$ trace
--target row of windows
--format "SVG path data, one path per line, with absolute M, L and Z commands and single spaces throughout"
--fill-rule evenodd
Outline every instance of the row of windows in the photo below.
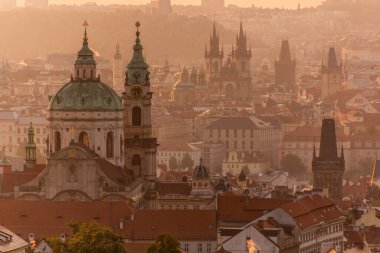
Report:
M 161 205 L 161 210 L 199 210 L 200 208 L 200 206 L 198 205 L 178 205 L 174 206 L 170 205 L 166 206 L 165 205 Z
M 210 243 L 207 243 L 206 246 L 205 251 L 203 251 L 204 249 L 204 245 L 202 243 L 198 243 L 200 244 L 197 244 L 197 252 L 204 252 L 211 253 L 212 251 L 212 247 Z M 189 252 L 190 250 L 190 244 L 188 243 L 184 243 L 183 248 L 186 251 L 184 252 Z
M 34 128 L 36 134 L 41 134 L 41 132 L 44 133 L 42 134 L 46 134 L 46 128 L 43 128 L 42 127 L 42 132 L 41 129 L 41 128 L 37 127 Z M 24 128 L 23 129 L 23 133 L 26 134 L 27 134 L 28 130 L 28 128 L 26 127 Z M 21 128 L 19 128 L 21 127 L 17 128 L 17 134 L 21 134 Z M 12 126 L 9 126 L 9 130 L 11 133 L 12 129 Z
M 217 129 L 219 130 L 209 130 L 209 136 L 211 139 L 214 135 L 214 132 L 217 132 L 217 137 L 221 139 L 222 135 L 228 138 L 233 136 L 235 138 L 239 137 L 237 136 L 244 138 L 248 137 L 248 136 L 252 138 L 254 137 L 254 131 L 252 130 L 236 130 L 238 129 L 230 130 L 223 130 Z M 270 131 L 267 129 L 263 129 L 263 130 L 259 132 L 261 138 L 262 137 L 266 137 L 270 135 Z

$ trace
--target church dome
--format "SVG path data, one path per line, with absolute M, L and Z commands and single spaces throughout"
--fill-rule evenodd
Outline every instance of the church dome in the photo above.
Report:
M 51 99 L 48 108 L 51 111 L 112 111 L 123 110 L 123 107 L 121 99 L 113 89 L 106 84 L 100 82 L 100 77 L 96 77 L 96 63 L 93 52 L 89 47 L 87 35 L 87 22 L 84 23 L 85 29 L 82 48 L 79 50 L 76 62 L 75 63 L 75 72 L 72 80 L 61 88 Z
M 202 157 L 200 160 L 199 166 L 198 164 L 194 169 L 193 174 L 193 180 L 209 180 L 210 178 L 209 169 L 203 164 Z
M 188 70 L 184 67 L 181 73 L 181 75 L 180 80 L 175 83 L 174 85 L 174 89 L 181 89 L 194 88 L 195 84 L 190 80 L 190 78 Z
M 123 110 L 123 107 L 121 99 L 112 88 L 105 84 L 98 81 L 74 81 L 68 83 L 61 88 L 51 99 L 49 105 L 48 110 L 55 111 L 108 111 Z

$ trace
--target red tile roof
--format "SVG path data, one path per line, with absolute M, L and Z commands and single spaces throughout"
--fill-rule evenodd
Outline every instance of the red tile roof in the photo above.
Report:
M 24 171 L 11 171 L 11 167 L 9 166 L 4 166 L 4 169 L 1 180 L 0 191 L 2 193 L 13 193 L 14 191 L 14 187 L 18 185 L 24 184 L 32 180 L 38 176 L 43 170 L 46 166 L 45 164 L 38 164 L 32 169 L 25 168 Z
M 272 210 L 292 201 L 291 199 L 277 199 L 255 198 L 251 198 L 246 195 L 237 195 L 227 192 L 218 196 L 218 220 L 222 222 L 239 222 L 245 223 L 250 222 L 258 218 L 263 215 L 267 212 Z
M 330 200 L 317 194 L 313 194 L 315 195 L 308 196 L 291 203 L 286 204 L 281 207 L 284 211 L 294 218 L 298 226 L 302 229 L 318 224 L 321 222 L 327 222 L 332 220 L 339 219 L 343 214 L 338 210 L 333 201 Z
M 71 228 L 67 225 L 72 221 L 76 220 L 85 222 L 96 221 L 104 225 L 110 226 L 117 232 L 121 234 L 126 234 L 127 230 L 116 229 L 115 227 L 119 225 L 121 219 L 129 219 L 133 209 L 125 202 L 103 202 L 99 201 L 87 202 L 34 201 L 10 200 L 0 199 L 0 205 L 2 208 L 0 215 L 0 224 L 5 226 L 23 238 L 28 239 L 29 233 L 34 233 L 36 240 L 43 237 L 58 236 L 61 234 L 71 235 Z
M 130 222 L 125 226 L 130 228 L 130 233 L 128 238 L 134 240 L 154 240 L 157 235 L 163 233 L 168 233 L 174 236 L 179 240 L 216 240 L 217 234 L 217 218 L 215 210 L 136 210 L 133 221 Z

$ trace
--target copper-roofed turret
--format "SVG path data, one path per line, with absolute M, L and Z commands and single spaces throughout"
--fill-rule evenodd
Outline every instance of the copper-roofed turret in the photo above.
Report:
M 96 62 L 94 59 L 94 53 L 89 47 L 88 39 L 87 34 L 87 30 L 88 24 L 86 20 L 83 25 L 84 27 L 84 34 L 82 47 L 78 52 L 77 61 L 76 59 L 75 66 L 75 79 L 76 81 L 80 80 L 91 81 L 97 81 L 96 76 Z
M 135 25 L 137 30 L 136 33 L 136 37 L 135 44 L 133 47 L 133 55 L 131 60 L 127 66 L 127 75 L 126 84 L 149 84 L 149 77 L 148 64 L 146 64 L 143 54 L 143 47 L 141 44 L 140 36 L 140 32 L 139 29 L 141 24 L 138 20 Z

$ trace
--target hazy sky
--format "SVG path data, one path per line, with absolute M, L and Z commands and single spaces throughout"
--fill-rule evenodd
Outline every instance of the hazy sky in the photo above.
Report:
M 282 8 L 280 7 L 291 8 L 296 8 L 298 3 L 305 7 L 308 6 L 313 6 L 317 5 L 324 0 L 225 0 L 227 4 L 234 4 L 242 6 L 251 6 L 253 3 L 257 6 L 270 7 L 277 7 Z M 100 4 L 109 4 L 113 3 L 128 4 L 142 4 L 149 3 L 151 0 L 50 0 L 50 3 L 55 4 L 68 4 L 92 2 L 96 2 Z M 172 4 L 200 4 L 201 0 L 172 0 Z M 24 1 L 20 0 L 18 1 Z

